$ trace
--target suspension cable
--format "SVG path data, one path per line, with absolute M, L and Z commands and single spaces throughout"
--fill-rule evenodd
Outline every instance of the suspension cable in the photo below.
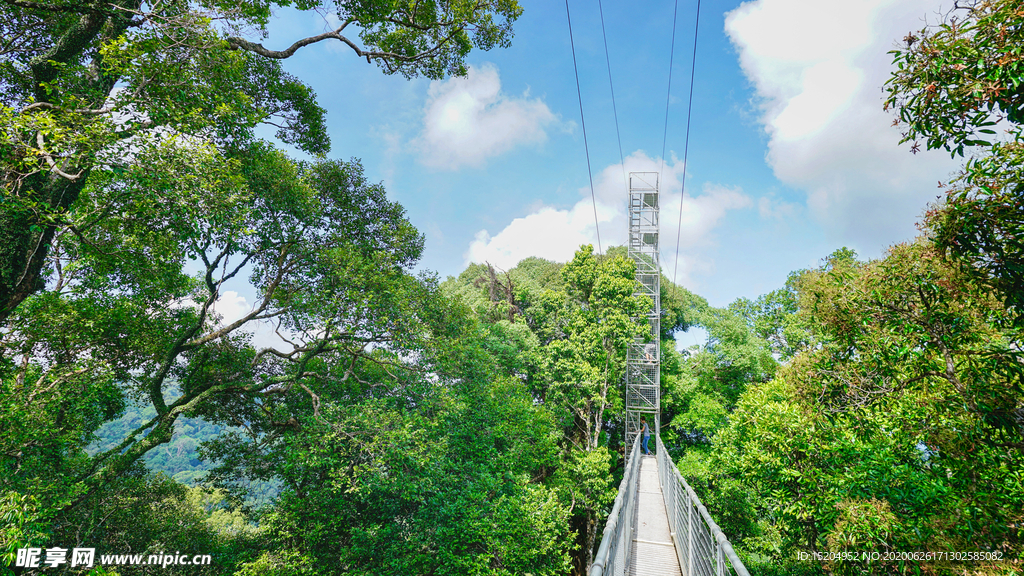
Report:
M 602 0 L 598 0 L 604 45 L 606 56 L 606 60 L 613 112 L 615 124 L 619 155 L 620 157 L 620 164 L 622 171 L 624 184 L 628 189 L 628 182 L 626 176 L 621 140 L 614 90 L 610 60 L 605 24 L 603 14 Z
M 665 118 L 663 136 L 663 144 L 661 154 L 661 165 L 659 169 L 659 181 L 664 168 L 667 137 L 668 119 L 671 94 L 672 77 L 674 57 L 674 43 L 676 31 L 676 26 L 678 7 L 678 0 L 674 1 L 673 24 L 670 49 L 670 57 L 668 79 L 668 86 L 666 98 L 665 113 Z
M 589 150 L 587 142 L 586 130 L 577 64 L 574 46 L 568 0 L 565 2 L 570 39 L 578 97 L 581 115 L 581 121 L 589 177 L 595 223 L 595 228 L 597 233 L 598 247 L 598 254 L 603 252 L 601 243 L 597 211 L 596 206 L 596 195 L 595 195 Z
M 675 251 L 672 284 L 676 286 L 676 275 L 678 267 L 679 251 L 681 232 L 681 225 L 683 209 L 683 202 L 685 198 L 685 191 L 686 173 L 688 169 L 688 150 L 693 93 L 695 72 L 695 68 L 697 49 L 697 42 L 699 27 L 700 5 L 700 0 L 697 0 L 693 51 L 687 113 L 686 121 L 682 179 L 680 205 L 679 216 L 677 226 L 677 238 Z

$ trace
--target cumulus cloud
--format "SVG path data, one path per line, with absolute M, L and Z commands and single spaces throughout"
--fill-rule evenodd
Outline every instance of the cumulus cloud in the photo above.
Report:
M 796 204 L 787 202 L 768 196 L 764 196 L 758 199 L 757 205 L 759 214 L 762 219 L 783 221 L 790 220 L 797 217 L 801 210 L 800 206 Z
M 660 245 L 663 270 L 671 277 L 676 260 L 675 246 L 678 231 L 680 248 L 677 279 L 686 284 L 692 271 L 708 271 L 714 264 L 698 256 L 695 249 L 713 242 L 713 232 L 729 211 L 753 206 L 753 201 L 739 189 L 708 185 L 697 195 L 688 192 L 684 200 L 681 194 L 681 180 L 684 164 L 674 157 L 662 167 L 658 159 L 650 158 L 642 151 L 637 151 L 625 159 L 624 164 L 613 164 L 603 169 L 595 178 L 596 211 L 603 247 L 626 244 L 627 176 L 629 172 L 661 172 L 661 236 Z M 500 232 L 492 235 L 486 230 L 479 231 L 465 255 L 466 262 L 487 262 L 506 269 L 513 267 L 525 257 L 536 256 L 556 261 L 568 261 L 580 244 L 598 244 L 594 213 L 595 205 L 588 188 L 580 190 L 581 199 L 569 210 L 542 205 L 528 215 L 514 220 Z M 680 200 L 683 204 L 680 229 Z
M 520 97 L 511 97 L 502 93 L 498 69 L 489 63 L 478 67 L 470 67 L 467 77 L 434 82 L 430 85 L 426 105 L 423 131 L 414 144 L 423 163 L 432 167 L 453 170 L 466 166 L 481 166 L 486 159 L 502 154 L 522 145 L 543 143 L 547 137 L 546 129 L 557 122 L 557 117 L 540 98 L 529 98 L 528 90 Z
M 835 239 L 871 247 L 904 239 L 914 234 L 913 224 L 927 202 L 935 199 L 937 181 L 947 178 L 957 165 L 941 151 L 911 155 L 907 146 L 897 146 L 901 133 L 891 125 L 893 117 L 882 110 L 883 94 L 880 89 L 890 73 L 891 56 L 887 54 L 908 31 L 923 28 L 927 16 L 933 21 L 941 6 L 936 0 L 757 0 L 743 4 L 727 15 L 726 31 L 739 54 L 741 67 L 756 91 L 761 112 L 760 120 L 769 138 L 767 160 L 779 180 L 806 192 L 809 211 Z M 761 211 L 773 212 L 766 204 Z
M 227 325 L 239 319 L 244 315 L 251 312 L 252 308 L 247 302 L 244 296 L 241 296 L 238 292 L 229 290 L 230 291 L 224 291 L 214 303 L 213 307 L 213 311 L 221 317 L 220 324 Z
M 253 307 L 244 296 L 233 290 L 227 290 L 222 293 L 213 305 L 213 312 L 220 317 L 218 323 L 221 327 L 228 325 L 241 318 L 252 311 Z M 253 321 L 239 328 L 240 332 L 249 333 L 252 337 L 252 345 L 258 348 L 273 348 L 284 351 L 290 350 L 290 346 L 275 333 L 273 325 L 266 321 Z

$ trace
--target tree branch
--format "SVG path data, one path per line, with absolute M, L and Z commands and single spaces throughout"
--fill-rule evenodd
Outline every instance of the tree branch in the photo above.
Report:
M 252 42 L 239 37 L 232 36 L 227 38 L 230 50 L 243 49 L 269 58 L 280 59 L 285 59 L 291 56 L 300 48 L 329 39 L 337 39 L 350 45 L 360 56 L 364 55 L 362 51 L 340 33 L 351 21 L 347 21 L 335 30 L 299 40 L 283 51 L 269 50 L 261 44 Z
M 416 62 L 431 57 L 450 41 L 453 35 L 462 28 L 457 29 L 439 41 L 434 47 L 410 56 L 393 52 L 371 51 L 363 50 L 351 40 L 339 33 L 351 22 L 351 19 L 335 30 L 298 40 L 285 50 L 280 51 L 268 49 L 261 44 L 252 42 L 239 37 L 231 36 L 226 39 L 231 50 L 241 49 L 274 59 L 285 59 L 290 57 L 300 48 L 329 39 L 336 39 L 348 45 L 360 57 L 364 57 L 369 62 L 374 59 L 394 60 L 405 63 Z
M 40 11 L 64 13 L 68 12 L 82 14 L 90 13 L 95 14 L 111 15 L 112 12 L 102 10 L 93 6 L 81 3 L 74 3 L 66 5 L 56 5 L 44 4 L 27 0 L 0 0 L 2 2 L 9 5 L 27 9 Z
M 76 174 L 72 175 L 65 172 L 58 167 L 51 154 L 48 153 L 44 150 L 45 144 L 43 133 L 40 131 L 36 133 L 36 142 L 38 146 L 38 153 L 44 158 L 51 170 L 67 180 L 72 181 L 78 180 L 83 175 L 85 171 L 81 170 Z
M 23 113 L 38 109 L 56 110 L 85 115 L 100 115 L 109 113 L 115 110 L 110 106 L 99 109 L 80 109 L 64 110 L 58 106 L 48 102 L 34 102 L 21 110 L 21 113 Z

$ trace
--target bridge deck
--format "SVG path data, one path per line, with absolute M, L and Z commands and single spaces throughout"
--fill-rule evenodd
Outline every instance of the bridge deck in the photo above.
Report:
M 629 572 L 629 576 L 681 576 L 680 566 L 670 531 L 666 509 L 659 479 L 657 459 L 653 456 L 643 456 L 641 460 L 635 538 L 632 544 L 632 551 Z

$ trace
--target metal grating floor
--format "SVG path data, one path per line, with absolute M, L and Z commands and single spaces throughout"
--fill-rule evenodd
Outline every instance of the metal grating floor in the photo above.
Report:
M 659 480 L 657 459 L 653 455 L 641 457 L 637 511 L 636 539 L 632 542 L 632 551 L 629 572 L 629 576 L 681 576 L 681 571 L 669 527 L 667 514 Z

